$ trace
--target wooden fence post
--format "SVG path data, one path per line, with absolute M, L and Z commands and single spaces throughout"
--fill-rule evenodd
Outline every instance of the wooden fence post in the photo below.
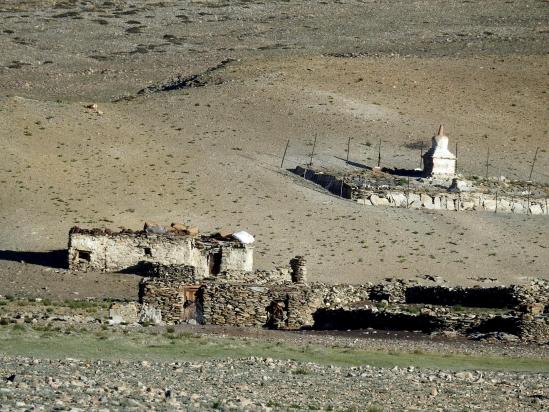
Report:
M 282 159 L 281 163 L 280 168 L 284 168 L 283 167 L 284 162 L 288 147 L 289 147 L 290 139 L 288 139 L 285 148 Z

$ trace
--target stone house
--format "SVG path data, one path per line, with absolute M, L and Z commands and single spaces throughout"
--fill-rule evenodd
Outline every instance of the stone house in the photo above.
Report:
M 243 243 L 231 237 L 192 235 L 175 231 L 158 234 L 145 231 L 135 231 L 125 230 L 118 232 L 96 229 L 88 230 L 75 227 L 69 231 L 68 254 L 68 265 L 71 270 L 113 272 L 117 271 L 138 272 L 145 262 L 167 265 L 186 265 L 193 266 L 199 276 L 205 277 L 226 271 L 237 270 L 247 272 L 253 269 L 253 245 Z

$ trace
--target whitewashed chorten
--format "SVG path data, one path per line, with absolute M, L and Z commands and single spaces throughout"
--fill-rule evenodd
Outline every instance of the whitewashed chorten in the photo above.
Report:
M 456 161 L 456 156 L 448 150 L 448 144 L 449 140 L 447 136 L 444 135 L 443 125 L 440 126 L 436 135 L 432 137 L 432 148 L 423 155 L 424 167 L 424 174 L 427 176 L 433 176 L 450 177 L 455 175 Z

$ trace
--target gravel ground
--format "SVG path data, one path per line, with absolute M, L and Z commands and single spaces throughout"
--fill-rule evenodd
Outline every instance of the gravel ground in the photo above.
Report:
M 549 408 L 549 376 L 540 374 L 523 374 L 496 372 L 451 372 L 439 370 L 417 370 L 412 367 L 385 369 L 366 366 L 346 368 L 263 358 L 254 358 L 162 363 L 148 362 L 61 360 L 43 360 L 24 357 L 1 357 L 0 374 L 5 377 L 0 384 L 0 410 L 204 410 L 209 409 L 232 410 L 277 410 L 298 409 L 321 410 L 421 410 L 460 411 L 473 409 L 486 411 L 537 410 Z

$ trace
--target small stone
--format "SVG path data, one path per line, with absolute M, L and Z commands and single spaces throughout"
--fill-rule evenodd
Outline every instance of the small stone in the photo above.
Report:
M 456 378 L 464 380 L 473 380 L 474 378 L 473 374 L 471 372 L 465 371 L 461 371 L 463 372 L 458 372 L 455 374 Z

